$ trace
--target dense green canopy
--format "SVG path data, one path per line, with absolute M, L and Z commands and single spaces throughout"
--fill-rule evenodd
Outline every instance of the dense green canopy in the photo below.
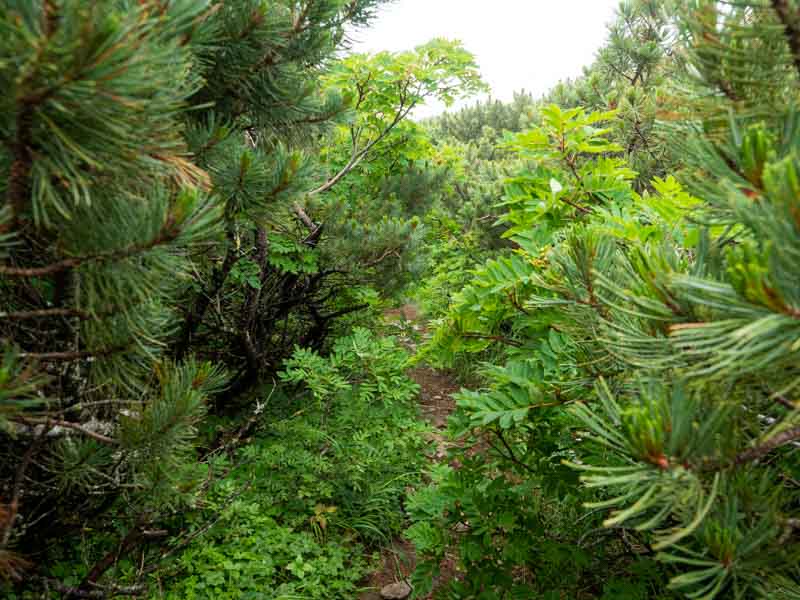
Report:
M 800 4 L 795 0 L 625 0 L 593 65 L 540 98 L 521 92 L 510 102 L 486 101 L 418 123 L 413 110 L 429 99 L 451 103 L 486 90 L 474 58 L 460 42 L 437 38 L 405 53 L 349 54 L 347 32 L 368 25 L 384 0 L 0 0 L 0 424 L 0 591 L 10 598 L 356 598 L 394 539 L 415 546 L 414 597 L 627 599 L 800 598 L 798 490 L 800 315 Z M 450 394 L 424 385 L 431 373 L 462 383 L 446 432 L 424 424 L 416 405 Z M 413 303 L 426 323 L 393 322 L 397 303 Z M 387 332 L 398 331 L 412 359 Z

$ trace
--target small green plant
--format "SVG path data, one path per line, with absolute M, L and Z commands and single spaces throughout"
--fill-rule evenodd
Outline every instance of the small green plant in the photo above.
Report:
M 398 346 L 393 338 L 377 338 L 366 328 L 355 328 L 351 335 L 338 339 L 334 344 L 331 354 L 325 358 L 310 350 L 298 348 L 291 359 L 286 362 L 280 378 L 287 383 L 302 383 L 310 389 L 315 399 L 320 403 L 335 399 L 340 393 L 355 394 L 357 400 L 363 402 L 379 402 L 387 405 L 406 401 L 415 394 L 419 387 L 403 373 L 408 361 L 408 355 Z

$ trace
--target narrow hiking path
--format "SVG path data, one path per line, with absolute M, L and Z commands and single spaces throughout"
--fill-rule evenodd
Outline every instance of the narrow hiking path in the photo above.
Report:
M 418 364 L 407 371 L 408 376 L 420 386 L 419 396 L 420 416 L 434 427 L 428 435 L 428 457 L 433 463 L 446 460 L 448 448 L 454 444 L 443 433 L 449 417 L 455 409 L 456 403 L 453 396 L 461 387 L 452 373 Z M 358 600 L 401 600 L 406 597 L 402 593 L 410 593 L 409 583 L 416 564 L 415 547 L 407 540 L 398 538 L 382 552 L 380 569 L 374 572 L 363 585 L 370 590 L 361 594 Z M 386 312 L 384 318 L 387 323 L 407 324 L 409 331 L 398 335 L 399 340 L 412 354 L 416 351 L 419 341 L 424 341 L 428 335 L 427 326 L 414 305 L 408 304 Z M 456 576 L 456 557 L 449 557 L 441 566 L 441 574 L 434 589 Z M 420 600 L 428 600 L 433 597 L 432 593 Z

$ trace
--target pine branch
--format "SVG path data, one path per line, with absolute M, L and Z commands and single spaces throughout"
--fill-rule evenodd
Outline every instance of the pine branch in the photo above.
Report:
M 760 459 L 779 447 L 790 443 L 800 438 L 800 426 L 796 426 L 780 433 L 774 436 L 762 445 L 751 448 L 741 453 L 735 458 L 734 463 L 738 465 Z
M 307 29 L 308 25 L 308 15 L 314 0 L 308 0 L 300 13 L 295 13 L 295 7 L 292 8 L 292 31 L 295 35 L 301 33 Z
M 395 256 L 399 258 L 399 254 L 400 248 L 389 248 L 379 257 L 368 262 L 363 264 L 363 266 L 369 268 L 378 265 L 390 256 Z
M 33 165 L 32 140 L 33 120 L 35 106 L 31 101 L 22 104 L 18 110 L 16 121 L 16 136 L 12 145 L 12 152 L 14 160 L 11 166 L 7 185 L 6 198 L 7 203 L 11 208 L 12 216 L 9 222 L 0 227 L 0 233 L 9 230 L 18 228 L 21 215 L 25 212 L 30 194 L 30 173 Z
M 59 362 L 60 361 L 69 361 L 106 356 L 127 350 L 129 346 L 126 345 L 96 350 L 78 351 L 45 352 L 41 353 L 31 352 L 25 352 L 20 354 L 21 357 L 34 360 Z
M 312 248 L 316 247 L 325 229 L 323 222 L 314 228 L 303 240 L 302 244 Z
M 35 96 L 17 98 L 16 131 L 14 141 L 10 144 L 13 161 L 10 169 L 6 192 L 7 205 L 11 207 L 11 218 L 9 222 L 0 226 L 0 233 L 18 228 L 20 220 L 28 205 L 30 194 L 30 175 L 33 164 L 33 131 L 35 110 L 55 91 L 51 89 Z M 43 30 L 47 38 L 39 43 L 37 62 L 56 30 L 58 16 L 52 0 L 46 0 L 42 5 Z M 35 76 L 38 70 L 34 69 L 20 83 L 20 89 L 24 89 Z
M 81 424 L 62 420 L 58 420 L 47 418 L 14 417 L 11 420 L 17 423 L 28 426 L 44 425 L 45 430 L 52 427 L 63 427 L 77 431 L 84 435 L 104 444 L 111 445 L 118 445 L 118 442 L 114 439 L 87 428 Z
M 263 289 L 266 284 L 269 273 L 267 260 L 268 256 L 268 239 L 266 230 L 262 227 L 256 227 L 254 233 L 254 241 L 257 252 L 256 257 L 256 262 L 259 266 L 260 270 L 260 285 L 256 288 L 249 287 L 247 291 L 244 309 L 242 313 L 241 326 L 241 330 L 249 330 L 254 322 L 256 317 L 256 313 Z
M 22 485 L 26 471 L 35 453 L 41 445 L 46 436 L 51 425 L 49 421 L 44 425 L 34 441 L 30 445 L 17 468 L 9 506 L 9 513 L 5 521 L 5 525 L 2 536 L 0 539 L 0 548 L 5 548 L 8 544 L 19 509 L 19 501 L 22 489 Z
M 102 575 L 122 557 L 138 545 L 148 537 L 144 534 L 144 529 L 141 523 L 133 526 L 123 539 L 120 544 L 116 549 L 109 552 L 93 566 L 76 591 L 88 591 L 87 588 L 96 587 L 96 583 Z
M 70 412 L 82 411 L 91 408 L 102 406 L 109 406 L 118 405 L 127 406 L 141 403 L 141 400 L 108 399 L 110 400 L 103 400 L 82 402 L 56 410 L 48 411 L 48 414 L 52 416 L 57 415 L 63 415 Z
M 205 317 L 208 307 L 213 299 L 220 293 L 230 273 L 240 257 L 236 247 L 234 226 L 229 223 L 227 229 L 228 247 L 223 264 L 213 270 L 209 289 L 200 293 L 194 303 L 194 307 L 186 319 L 177 343 L 175 353 L 179 359 L 183 358 L 188 351 L 194 336 Z
M 19 320 L 64 316 L 69 317 L 73 316 L 85 320 L 91 318 L 89 313 L 77 309 L 59 308 L 53 308 L 49 309 L 43 309 L 26 311 L 0 312 L 0 319 Z
M 36 577 L 46 588 L 51 588 L 63 595 L 64 598 L 99 599 L 101 600 L 118 596 L 141 596 L 146 595 L 147 590 L 145 586 L 138 585 L 122 587 L 116 586 L 92 586 L 95 588 L 87 591 L 78 587 L 66 585 L 60 581 L 48 578 Z
M 323 321 L 327 321 L 359 311 L 369 308 L 369 304 L 361 304 L 355 306 L 349 307 L 335 312 L 328 315 L 321 316 L 320 319 Z
M 293 211 L 297 216 L 300 221 L 312 232 L 318 227 L 314 222 L 300 205 L 299 203 L 295 202 L 292 207 Z
M 628 81 L 633 87 L 636 82 L 633 77 L 625 73 L 611 62 L 612 61 L 608 61 L 603 64 L 609 67 L 618 75 L 622 77 Z M 638 80 L 638 74 L 636 78 Z
M 784 27 L 788 45 L 790 47 L 795 68 L 800 76 L 800 15 L 790 7 L 788 0 L 771 0 L 772 6 Z
M 79 266 L 87 262 L 103 262 L 121 260 L 152 249 L 158 246 L 173 242 L 178 236 L 178 231 L 170 218 L 164 225 L 158 235 L 148 242 L 131 245 L 125 248 L 97 254 L 66 258 L 42 267 L 13 267 L 0 265 L 0 275 L 20 277 L 41 277 L 56 274 Z

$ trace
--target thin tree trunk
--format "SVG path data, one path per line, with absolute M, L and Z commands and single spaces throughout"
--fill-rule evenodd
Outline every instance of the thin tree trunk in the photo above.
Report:
M 223 264 L 213 271 L 211 282 L 208 290 L 200 293 L 191 312 L 185 322 L 177 344 L 175 354 L 178 359 L 183 358 L 189 350 L 193 338 L 204 318 L 212 299 L 220 293 L 231 271 L 239 258 L 234 244 L 230 242 Z

